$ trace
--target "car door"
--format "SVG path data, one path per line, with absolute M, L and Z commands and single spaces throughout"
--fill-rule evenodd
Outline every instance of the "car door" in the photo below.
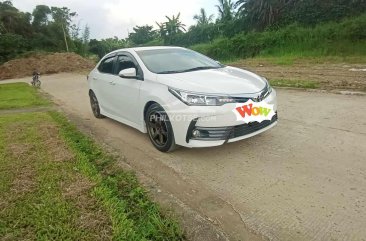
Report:
M 113 81 L 110 85 L 109 91 L 112 104 L 112 110 L 115 115 L 119 118 L 123 119 L 127 124 L 135 126 L 140 124 L 141 120 L 141 111 L 137 108 L 139 108 L 140 95 L 140 89 L 142 82 L 143 78 L 143 74 L 141 69 L 137 62 L 132 55 L 126 52 L 117 54 L 119 55 L 116 58 L 115 70 L 114 71 Z M 120 71 L 129 68 L 135 68 L 137 74 L 136 78 L 123 78 L 118 75 Z
M 112 103 L 113 103 L 109 91 L 110 93 L 110 88 L 115 76 L 114 75 L 115 63 L 117 56 L 115 55 L 114 55 L 104 58 L 98 67 L 99 68 L 95 72 L 92 77 L 93 87 L 93 89 L 98 99 L 99 104 L 103 112 L 108 112 L 106 113 L 112 114 Z

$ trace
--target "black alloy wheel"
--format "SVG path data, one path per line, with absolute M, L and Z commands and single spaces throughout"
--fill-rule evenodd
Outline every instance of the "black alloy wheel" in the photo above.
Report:
M 164 152 L 169 152 L 175 149 L 176 145 L 175 144 L 174 136 L 172 127 L 168 116 L 164 110 L 161 106 L 157 104 L 152 104 L 148 109 L 146 113 L 145 120 L 148 134 L 150 139 L 152 143 L 159 151 Z
M 99 119 L 104 118 L 104 117 L 100 112 L 99 102 L 98 102 L 97 98 L 94 93 L 94 92 L 91 91 L 89 94 L 91 107 L 93 113 L 95 117 Z

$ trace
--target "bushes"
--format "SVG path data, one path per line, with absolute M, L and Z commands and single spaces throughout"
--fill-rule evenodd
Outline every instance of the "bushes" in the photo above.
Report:
M 366 5 L 364 0 L 328 0 L 324 1 L 314 0 L 307 0 L 305 1 L 294 1 L 290 4 L 284 9 L 284 15 L 279 24 L 283 26 L 289 23 L 298 22 L 303 25 L 308 26 L 314 26 L 320 23 L 332 21 L 338 21 L 347 17 L 358 16 L 366 11 Z
M 244 58 L 253 57 L 259 55 L 293 55 L 298 56 L 349 55 L 366 55 L 366 14 L 359 17 L 345 20 L 339 23 L 332 23 L 320 24 L 314 27 L 303 27 L 297 24 L 290 25 L 278 30 L 259 32 L 240 33 L 231 38 L 219 38 L 208 44 L 201 44 L 190 47 L 197 51 L 217 59 L 227 60 L 235 58 Z
M 230 59 L 230 58 L 233 54 L 232 43 L 231 39 L 225 38 L 218 38 L 211 43 L 194 45 L 191 48 L 196 51 L 200 52 L 213 58 L 226 59 Z
M 25 38 L 20 35 L 8 33 L 4 34 L 0 34 L 0 63 L 6 62 L 8 60 L 15 57 L 19 54 L 26 52 L 29 48 L 29 46 Z

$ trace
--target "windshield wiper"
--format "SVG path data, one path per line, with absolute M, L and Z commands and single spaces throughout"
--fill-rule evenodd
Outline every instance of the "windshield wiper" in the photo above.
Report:
M 204 66 L 199 66 L 201 67 L 197 67 L 189 69 L 183 70 L 167 71 L 158 72 L 158 74 L 169 74 L 180 73 L 196 71 L 201 70 L 211 69 L 215 69 L 222 68 L 222 67 Z
M 197 67 L 181 71 L 182 72 L 189 72 L 201 70 L 214 69 L 222 68 L 221 67 L 205 66 L 199 66 L 201 67 Z
M 163 71 L 161 72 L 156 73 L 158 74 L 169 74 L 180 73 L 183 71 Z

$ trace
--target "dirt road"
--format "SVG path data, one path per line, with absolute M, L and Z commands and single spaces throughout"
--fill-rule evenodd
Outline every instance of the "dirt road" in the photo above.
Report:
M 98 120 L 93 117 L 90 110 L 85 76 L 73 74 L 59 74 L 42 77 L 44 90 L 54 97 L 66 112 L 79 118 L 80 123 L 87 127 L 93 136 L 123 153 L 132 167 L 155 180 L 159 185 L 218 226 L 234 240 L 366 240 L 366 96 L 348 96 L 314 92 L 278 90 L 279 106 L 279 125 L 272 130 L 250 139 L 216 148 L 204 149 L 191 149 L 181 148 L 171 154 L 161 154 L 153 148 L 146 135 L 109 119 Z

